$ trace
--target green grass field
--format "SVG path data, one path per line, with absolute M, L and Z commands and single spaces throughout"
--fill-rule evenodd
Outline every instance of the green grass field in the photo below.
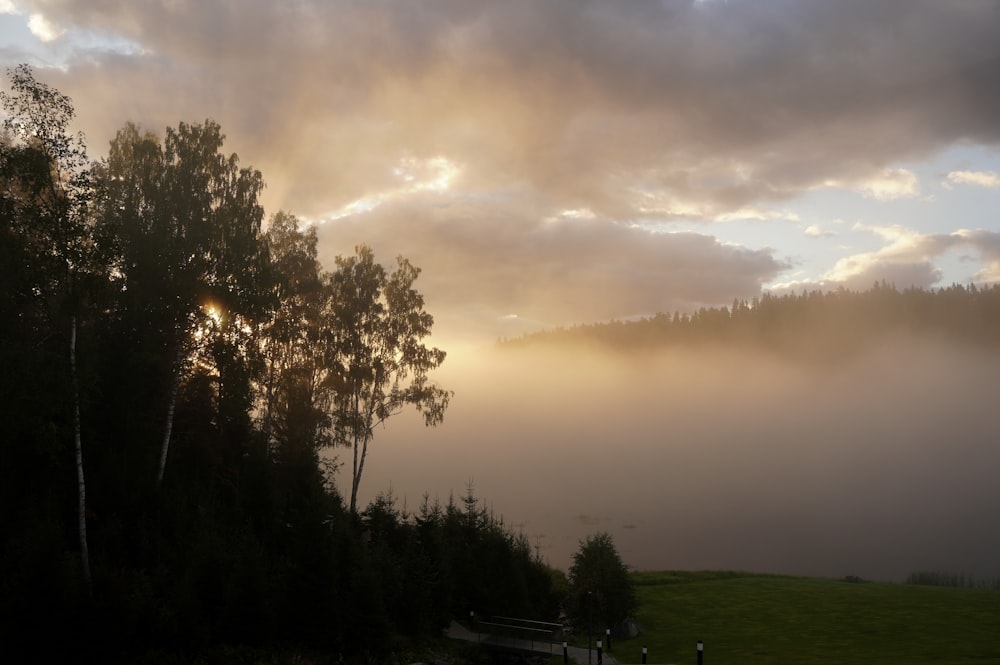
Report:
M 704 665 L 822 664 L 849 665 L 1000 664 L 1000 591 L 866 582 L 854 583 L 840 580 L 756 575 L 727 572 L 660 572 L 634 574 L 640 608 L 637 617 L 645 632 L 637 638 L 613 641 L 612 655 L 621 663 L 641 663 L 641 646 L 648 646 L 648 663 L 696 663 L 696 640 L 704 641 Z

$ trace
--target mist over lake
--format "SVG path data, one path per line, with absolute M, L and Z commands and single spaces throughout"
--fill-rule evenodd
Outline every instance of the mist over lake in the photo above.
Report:
M 1000 573 L 996 558 L 1000 536 L 992 526 L 998 501 L 995 399 L 1000 367 L 998 356 L 914 337 L 887 337 L 842 360 L 812 363 L 713 348 L 624 353 L 581 347 L 558 349 L 455 349 L 435 378 L 456 394 L 443 426 L 427 430 L 414 414 L 402 414 L 375 435 L 361 502 L 390 490 L 410 511 L 417 511 L 425 493 L 444 504 L 465 494 L 468 484 L 552 565 L 566 569 L 581 539 L 597 531 L 611 532 L 626 564 L 638 569 L 722 569 L 901 581 L 916 570 L 936 570 L 990 577 Z

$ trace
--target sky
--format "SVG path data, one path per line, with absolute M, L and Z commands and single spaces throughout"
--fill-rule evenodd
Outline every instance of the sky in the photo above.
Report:
M 423 458 L 451 471 L 448 481 L 431 471 L 400 479 L 415 457 L 395 455 L 397 466 L 369 462 L 373 487 L 402 487 L 412 505 L 420 490 L 460 492 L 478 469 L 485 495 L 522 507 L 509 484 L 487 470 L 505 466 L 466 459 L 466 472 L 452 464 L 495 408 L 520 390 L 569 410 L 557 420 L 582 436 L 581 417 L 562 386 L 542 395 L 538 383 L 510 377 L 502 397 L 480 386 L 476 372 L 500 373 L 489 348 L 496 339 L 543 328 L 693 310 L 762 294 L 823 288 L 866 289 L 876 281 L 925 288 L 1000 280 L 1000 4 L 991 0 L 932 1 L 826 0 L 504 0 L 319 0 L 269 1 L 0 0 L 0 65 L 30 63 L 37 77 L 72 97 L 93 158 L 103 156 L 114 133 L 128 120 L 159 133 L 181 121 L 218 120 L 227 136 L 226 149 L 263 173 L 267 214 L 283 209 L 318 227 L 321 259 L 327 266 L 365 242 L 384 263 L 402 254 L 423 270 L 417 283 L 436 322 L 433 341 L 451 352 L 442 375 L 459 387 L 445 426 L 426 432 L 403 425 L 385 434 L 389 449 L 404 437 L 427 437 L 448 452 Z M 755 385 L 739 381 L 738 416 L 754 425 L 752 440 L 781 442 L 802 423 L 784 421 L 782 404 L 803 392 L 827 399 L 794 405 L 820 422 L 833 421 L 840 401 L 813 377 L 808 391 L 793 391 L 788 367 L 754 367 L 751 376 L 766 376 L 775 401 L 760 404 Z M 887 447 L 952 421 L 951 401 L 932 389 L 922 428 L 913 431 L 910 377 L 879 384 L 861 365 L 835 382 L 862 424 L 875 417 L 850 397 L 852 381 L 879 385 L 892 397 L 900 423 L 884 436 Z M 978 403 L 988 377 L 962 381 L 978 364 L 917 347 L 912 373 Z M 511 456 L 530 466 L 530 441 L 555 436 L 515 399 L 517 417 L 493 423 L 489 438 L 509 436 Z M 701 464 L 718 458 L 732 428 L 707 416 L 680 426 L 707 447 L 678 446 Z M 524 527 L 544 540 L 552 559 L 564 564 L 569 541 L 595 525 L 587 516 L 560 533 L 555 516 L 545 527 Z M 631 384 L 650 394 L 673 394 L 677 386 L 639 378 L 611 369 L 612 401 Z M 707 379 L 688 413 L 718 413 L 716 396 L 738 387 Z M 848 487 L 863 473 L 826 440 L 816 443 L 816 460 L 831 455 Z M 662 429 L 658 408 L 655 419 L 634 412 L 610 422 L 645 436 Z M 969 414 L 963 447 L 977 451 L 988 410 Z M 836 509 L 814 496 L 818 513 L 847 524 L 857 505 Z M 916 471 L 900 497 L 935 489 Z M 592 383 L 581 372 L 594 358 L 569 371 L 573 390 Z M 559 473 L 530 475 L 540 489 Z M 949 452 L 936 448 L 921 458 L 936 463 Z M 643 531 L 617 524 L 622 541 Z M 604 513 L 565 508 L 561 517 Z M 698 492 L 681 482 L 688 500 Z M 782 465 L 776 478 L 795 475 Z
M 37 77 L 72 96 L 93 156 L 102 156 L 115 131 L 130 120 L 161 134 L 166 126 L 212 118 L 223 126 L 228 149 L 264 173 L 268 213 L 283 209 L 321 227 L 322 254 L 327 262 L 364 241 L 388 262 L 400 253 L 425 270 L 421 282 L 445 338 L 491 339 L 543 327 L 696 309 L 772 291 L 837 286 L 862 289 L 883 278 L 903 289 L 1000 280 L 1000 91 L 1000 6 L 990 0 L 953 3 L 789 0 L 609 1 L 266 1 L 0 0 L 0 65 L 33 64 Z

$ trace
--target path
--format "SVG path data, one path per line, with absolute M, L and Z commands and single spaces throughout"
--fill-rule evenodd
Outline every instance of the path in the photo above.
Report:
M 545 641 L 535 641 L 493 636 L 487 633 L 475 633 L 454 620 L 445 632 L 447 638 L 479 643 L 483 645 L 556 656 L 562 656 L 562 645 Z M 588 661 L 588 649 L 584 647 L 568 646 L 568 658 L 579 665 L 586 665 Z M 617 661 L 609 653 L 603 653 L 602 658 L 603 665 L 617 665 Z M 597 652 L 595 647 L 590 655 L 590 665 L 597 665 Z

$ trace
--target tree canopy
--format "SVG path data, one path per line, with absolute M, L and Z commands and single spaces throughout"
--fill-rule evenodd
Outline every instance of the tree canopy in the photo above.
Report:
M 86 486 L 84 469 L 77 345 L 80 318 L 101 270 L 92 239 L 93 230 L 87 207 L 90 196 L 90 167 L 82 135 L 69 134 L 69 125 L 76 113 L 70 98 L 35 79 L 29 67 L 23 65 L 10 72 L 12 95 L 0 92 L 0 103 L 5 111 L 3 140 L 0 144 L 0 181 L 3 187 L 3 238 L 9 246 L 5 258 L 13 287 L 7 295 L 13 329 L 22 322 L 28 335 L 43 335 L 53 340 L 50 353 L 62 347 L 68 359 L 68 374 L 64 365 L 46 366 L 62 379 L 60 393 L 66 397 L 56 402 L 72 430 L 77 490 L 77 527 L 82 573 L 88 592 L 91 584 L 86 514 Z M 19 369 L 29 369 L 14 362 L 12 374 L 16 377 Z M 8 349 L 19 354 L 27 350 Z
M 0 451 L 0 637 L 5 656 L 16 660 L 134 662 L 148 652 L 194 655 L 223 646 L 323 649 L 347 659 L 377 659 L 390 647 L 432 635 L 471 603 L 501 612 L 557 611 L 548 568 L 472 498 L 465 507 L 427 503 L 416 516 L 382 496 L 365 509 L 354 505 L 363 462 L 374 428 L 409 404 L 420 410 L 428 424 L 440 424 L 451 393 L 435 385 L 428 375 L 445 360 L 445 351 L 424 344 L 434 322 L 414 284 L 420 270 L 400 256 L 393 272 L 382 267 L 367 247 L 326 273 L 318 261 L 316 232 L 285 211 L 264 222 L 262 174 L 223 149 L 225 136 L 217 122 L 181 123 L 158 134 L 127 122 L 98 162 L 89 161 L 82 136 L 69 131 L 75 113 L 69 98 L 35 79 L 28 66 L 9 71 L 0 148 L 0 414 L 5 426 Z M 322 452 L 336 443 L 360 446 L 348 510 Z M 479 565 L 486 553 L 503 568 L 486 571 Z M 56 630 L 60 638 L 39 643 L 32 638 Z M 470 591 L 485 588 L 488 603 Z
M 587 537 L 580 543 L 569 572 L 570 593 L 567 602 L 567 611 L 575 627 L 585 627 L 588 633 L 596 631 L 601 634 L 608 628 L 612 628 L 633 615 L 637 608 L 637 600 L 629 573 L 618 552 L 610 535 L 604 531 Z
M 371 249 L 363 245 L 357 248 L 355 256 L 336 258 L 337 269 L 328 277 L 329 300 L 328 307 L 338 338 L 331 348 L 337 386 L 332 400 L 335 444 L 352 447 L 353 454 L 350 511 L 356 512 L 357 494 L 374 430 L 410 404 L 421 412 L 428 427 L 441 423 L 452 393 L 428 382 L 428 373 L 442 364 L 447 354 L 438 348 L 428 348 L 421 340 L 430 334 L 434 318 L 425 311 L 423 297 L 412 287 L 420 271 L 402 256 L 397 259 L 397 269 L 390 273 L 376 263 Z

